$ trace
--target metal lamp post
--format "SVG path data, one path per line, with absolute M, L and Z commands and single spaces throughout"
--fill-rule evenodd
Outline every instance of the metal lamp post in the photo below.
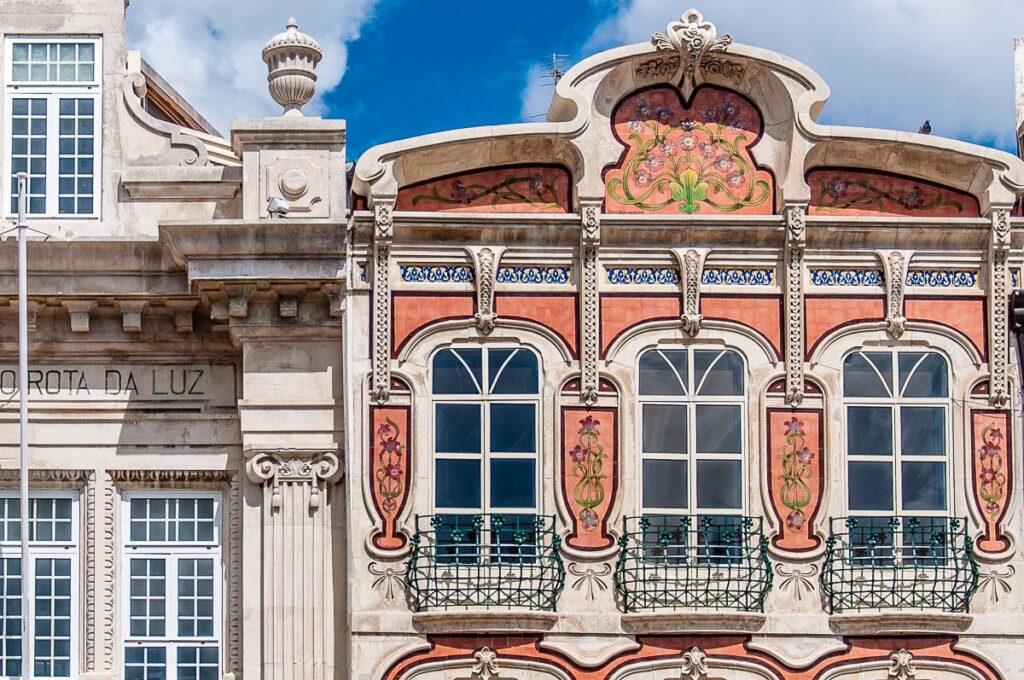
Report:
M 30 607 L 30 595 L 28 586 L 30 565 L 29 552 L 29 471 L 27 435 L 28 431 L 28 336 L 27 309 L 27 225 L 26 220 L 28 174 L 23 172 L 17 174 L 17 206 L 18 272 L 19 402 L 20 484 L 21 591 L 21 640 L 22 678 L 28 679 L 32 678 L 32 649 L 29 617 Z

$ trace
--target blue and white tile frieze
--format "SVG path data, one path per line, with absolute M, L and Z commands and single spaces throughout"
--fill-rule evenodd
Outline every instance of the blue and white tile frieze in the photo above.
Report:
M 756 286 L 771 286 L 774 281 L 774 270 L 763 268 L 742 269 L 738 268 L 706 268 L 702 275 L 702 285 Z
M 978 272 L 971 270 L 910 270 L 907 275 L 907 287 L 967 288 L 977 286 Z
M 473 269 L 465 265 L 400 265 L 401 280 L 405 282 L 416 283 L 472 283 L 475 279 Z
M 570 280 L 570 267 L 509 266 L 503 266 L 498 269 L 495 282 L 503 284 L 544 284 L 553 285 L 568 284 Z
M 610 284 L 617 285 L 670 285 L 679 283 L 679 269 L 668 267 L 611 267 L 606 270 L 607 279 Z
M 882 286 L 884 281 L 882 270 L 864 269 L 810 269 L 809 272 L 811 285 L 816 286 L 861 287 Z

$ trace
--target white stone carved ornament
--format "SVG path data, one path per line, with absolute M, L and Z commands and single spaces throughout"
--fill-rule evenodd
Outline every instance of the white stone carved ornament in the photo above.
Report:
M 907 271 L 914 251 L 878 251 L 884 265 L 887 300 L 886 311 L 886 330 L 894 339 L 898 339 L 904 334 L 906 327 L 906 318 L 903 313 Z
M 599 369 L 598 365 L 599 353 L 599 251 L 601 236 L 600 201 L 589 201 L 582 205 L 582 223 L 580 243 L 580 260 L 581 282 L 580 309 L 582 336 L 581 367 L 581 384 L 580 397 L 583 404 L 592 405 L 598 401 L 599 391 Z
M 684 99 L 689 99 L 696 86 L 700 84 L 700 64 L 708 52 L 725 51 L 732 42 L 732 37 L 728 34 L 718 37 L 715 25 L 705 20 L 699 11 L 691 8 L 682 14 L 679 21 L 674 21 L 668 25 L 665 33 L 655 33 L 650 40 L 657 50 L 676 50 L 680 56 L 680 78 L 679 83 Z
M 703 318 L 700 312 L 700 290 L 704 260 L 708 253 L 708 249 L 686 249 L 688 250 L 675 252 L 680 267 L 683 299 L 683 311 L 681 318 L 684 331 L 693 338 L 699 333 Z
M 1007 301 L 1011 293 L 1012 285 L 1007 265 L 1010 250 L 1011 236 L 1010 209 L 1006 208 L 993 208 L 992 213 L 992 224 L 989 248 L 990 279 L 989 294 L 989 322 L 991 350 L 990 357 L 989 398 L 991 405 L 1000 408 L 1006 407 L 1009 402 L 1009 392 L 1008 369 L 1010 360 L 1009 355 L 1009 317 Z
M 373 208 L 375 223 L 373 266 L 373 329 L 372 346 L 373 350 L 372 397 L 378 404 L 386 403 L 390 398 L 390 345 L 391 323 L 390 254 L 393 232 L 393 203 L 389 200 L 374 202 Z
M 804 379 L 804 272 L 804 254 L 806 243 L 806 205 L 791 205 L 786 207 L 786 230 L 785 253 L 786 278 L 785 297 L 787 312 L 786 345 L 786 402 L 792 405 L 798 405 L 803 401 Z
M 474 655 L 475 662 L 471 669 L 472 675 L 483 680 L 491 680 L 492 677 L 497 677 L 498 671 L 497 654 L 486 646 L 478 650 Z
M 282 493 L 281 488 L 283 484 L 301 485 L 310 484 L 309 508 L 314 510 L 320 507 L 320 495 L 319 482 L 324 481 L 329 483 L 337 480 L 341 473 L 341 466 L 337 455 L 331 452 L 326 452 L 311 456 L 282 454 L 267 452 L 261 452 L 251 458 L 246 466 L 249 479 L 258 484 L 267 483 L 271 484 L 271 511 L 279 511 L 282 506 Z
M 683 654 L 682 673 L 683 680 L 706 680 L 708 676 L 709 670 L 707 656 L 699 647 L 695 647 Z
M 271 38 L 262 51 L 262 57 L 268 68 L 268 81 L 270 93 L 273 99 L 284 108 L 284 116 L 303 116 L 301 108 L 310 101 L 315 93 L 317 76 L 316 67 L 322 58 L 323 54 L 317 42 L 309 36 L 298 31 L 296 19 L 290 18 L 285 31 Z
M 476 268 L 475 274 L 477 283 L 477 311 L 474 316 L 476 326 L 480 333 L 486 336 L 493 332 L 497 318 L 494 306 L 496 278 L 497 269 L 501 254 L 501 249 L 496 250 L 486 247 L 477 250 L 472 248 L 471 252 Z
M 913 680 L 916 676 L 916 670 L 912 653 L 905 649 L 901 649 L 890 655 L 890 665 L 888 671 L 888 680 Z

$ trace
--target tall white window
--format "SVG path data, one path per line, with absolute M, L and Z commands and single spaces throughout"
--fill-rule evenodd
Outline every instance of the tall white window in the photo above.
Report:
M 5 50 L 4 186 L 11 188 L 5 209 L 12 214 L 17 210 L 16 173 L 28 172 L 28 212 L 33 215 L 55 217 L 74 216 L 93 217 L 98 215 L 99 205 L 101 105 L 101 44 L 97 38 L 26 38 L 7 38 Z
M 32 635 L 33 675 L 40 678 L 65 678 L 77 673 L 78 623 L 78 496 L 71 493 L 38 494 L 30 496 L 30 563 L 24 566 L 21 554 L 20 509 L 18 496 L 6 493 L 0 494 L 0 677 L 17 677 L 22 675 L 21 639 L 22 617 L 22 588 L 27 587 L 31 595 L 28 628 Z
M 217 680 L 220 676 L 222 566 L 221 553 L 220 496 L 208 493 L 172 494 L 129 493 L 125 495 L 125 543 L 124 672 L 124 680 L 162 680 L 166 678 Z

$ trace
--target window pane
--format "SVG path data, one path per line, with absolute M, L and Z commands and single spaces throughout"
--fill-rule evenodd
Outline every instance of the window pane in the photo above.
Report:
M 496 453 L 522 452 L 527 453 L 536 451 L 536 406 L 532 404 L 490 404 L 490 450 Z
M 934 353 L 900 353 L 899 358 L 900 380 L 903 396 L 914 398 L 943 398 L 948 396 L 948 374 L 946 361 L 941 355 Z
M 164 599 L 166 591 L 165 582 L 165 563 L 163 559 L 131 559 L 129 564 L 130 576 L 129 586 L 130 590 L 129 603 L 130 607 L 129 634 L 133 637 L 159 637 L 165 635 L 165 612 Z
M 642 450 L 646 453 L 687 453 L 687 407 L 682 405 L 650 404 L 643 404 L 642 409 Z
M 849 507 L 850 511 L 857 510 L 891 511 L 893 507 L 893 472 L 891 464 L 886 462 L 872 462 L 850 461 L 849 466 Z
M 433 393 L 438 394 L 478 394 L 480 389 L 482 370 L 482 349 L 468 349 L 454 350 L 447 349 L 440 351 L 433 359 Z
M 33 99 L 19 98 L 12 100 L 12 115 L 11 120 L 12 130 L 10 166 L 14 172 L 23 171 L 30 172 L 27 187 L 29 212 L 36 214 L 45 212 L 46 138 L 46 110 L 47 100 L 39 98 Z M 10 204 L 12 213 L 17 212 L 17 180 L 12 175 L 11 182 Z
M 34 669 L 36 677 L 69 677 L 71 641 L 70 629 L 71 617 L 70 595 L 71 589 L 70 559 L 36 559 L 35 567 Z
M 687 460 L 659 460 L 649 459 L 643 461 L 643 507 L 650 508 L 684 509 L 688 507 Z
M 901 450 L 904 455 L 945 455 L 945 410 L 941 407 L 902 407 L 900 411 L 901 419 Z
M 641 357 L 639 364 L 639 389 L 641 394 L 648 395 L 682 395 L 686 393 L 685 385 L 688 379 L 687 366 L 687 352 L 683 350 L 646 351 Z
M 219 672 L 218 649 L 214 647 L 180 647 L 177 651 L 177 674 L 178 680 L 219 680 Z
M 885 353 L 855 353 L 848 356 L 845 361 L 843 374 L 844 386 L 844 396 L 851 397 L 889 397 L 892 383 L 892 361 L 891 354 Z
M 741 453 L 741 406 L 727 405 L 698 405 L 696 409 L 696 453 Z
M 699 387 L 699 394 L 717 396 L 742 395 L 744 390 L 743 361 L 737 353 L 729 351 L 724 352 L 700 350 L 694 352 L 694 384 Z
M 941 511 L 946 509 L 945 486 L 945 464 L 940 462 L 903 462 L 902 467 L 902 478 L 903 510 L 924 510 Z
M 892 411 L 890 407 L 870 407 L 852 406 L 847 408 L 847 427 L 848 453 L 852 455 L 892 455 Z
M 435 423 L 435 451 L 442 453 L 479 453 L 481 449 L 481 432 L 480 413 L 481 407 L 477 404 L 436 404 L 435 409 L 436 416 Z
M 21 560 L 17 558 L 0 558 L 0 674 L 9 677 L 21 676 Z
M 534 459 L 493 459 L 490 463 L 490 478 L 491 506 L 495 508 L 534 508 L 536 504 L 536 473 L 535 469 L 536 465 Z
M 437 507 L 450 508 L 481 508 L 481 485 L 480 460 L 448 459 L 436 459 L 435 464 L 435 503 Z
M 697 507 L 703 509 L 740 509 L 742 505 L 742 485 L 741 461 L 699 460 L 696 462 L 697 486 Z
M 491 376 L 491 383 L 490 392 L 497 394 L 534 394 L 538 392 L 538 368 L 536 356 L 530 350 L 520 349 L 495 349 L 490 351 L 488 359 Z
M 125 680 L 164 680 L 166 676 L 166 647 L 125 647 Z

